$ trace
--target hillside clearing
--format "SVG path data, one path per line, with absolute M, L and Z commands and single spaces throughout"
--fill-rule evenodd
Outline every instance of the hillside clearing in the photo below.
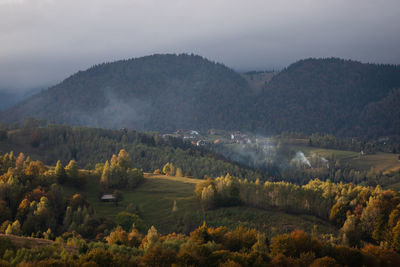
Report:
M 12 244 L 18 248 L 22 248 L 22 247 L 31 249 L 32 248 L 36 248 L 50 245 L 57 244 L 53 240 L 49 240 L 41 238 L 37 238 L 22 236 L 2 234 L 0 232 L 0 237 L 4 237 L 9 239 L 12 243 Z M 68 246 L 64 245 L 65 249 L 69 252 L 75 253 L 79 251 L 76 247 Z
M 373 166 L 376 170 L 386 173 L 400 169 L 400 162 L 398 158 L 398 154 L 384 153 L 375 153 L 377 154 L 372 154 L 354 157 L 347 159 L 348 163 L 353 166 L 360 169 L 367 170 Z
M 136 188 L 132 190 L 123 190 L 123 199 L 117 206 L 111 202 L 103 202 L 98 199 L 98 181 L 88 181 L 84 188 L 65 187 L 65 193 L 68 198 L 77 192 L 84 195 L 93 206 L 98 216 L 114 219 L 117 214 L 127 208 L 137 211 L 147 227 L 154 225 L 160 233 L 181 232 L 186 232 L 195 228 L 202 224 L 204 220 L 211 226 L 215 227 L 222 226 L 233 228 L 240 226 L 251 228 L 256 228 L 266 233 L 270 236 L 280 233 L 286 233 L 296 229 L 302 229 L 309 232 L 315 230 L 320 233 L 333 233 L 337 230 L 328 223 L 313 216 L 303 215 L 293 215 L 278 211 L 273 211 L 263 210 L 241 206 L 242 207 L 234 207 L 220 208 L 204 212 L 195 200 L 193 193 L 196 184 L 203 180 L 181 177 L 150 174 L 146 173 L 144 182 Z M 174 201 L 176 201 L 177 210 L 172 212 Z
M 305 146 L 291 146 L 291 148 L 300 151 L 304 153 L 308 156 L 314 153 L 322 157 L 328 158 L 333 155 L 341 162 L 348 164 L 354 168 L 362 170 L 368 170 L 373 166 L 377 171 L 381 171 L 385 174 L 389 172 L 396 171 L 400 169 L 400 164 L 399 155 L 397 154 L 379 152 L 375 154 L 360 155 L 360 153 L 352 151 L 348 151 L 331 149 L 320 148 Z
M 305 153 L 307 157 L 313 153 L 315 153 L 320 156 L 323 157 L 327 158 L 333 155 L 339 160 L 343 160 L 345 159 L 354 157 L 359 156 L 359 152 L 341 150 L 331 149 L 322 148 L 306 146 L 291 146 L 292 149 L 295 150 Z

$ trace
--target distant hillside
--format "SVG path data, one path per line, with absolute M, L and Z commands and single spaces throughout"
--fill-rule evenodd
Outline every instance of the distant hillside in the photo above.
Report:
M 400 66 L 365 64 L 353 61 L 332 58 L 330 59 L 311 59 L 303 60 L 291 65 L 277 75 L 265 86 L 263 92 L 259 95 L 253 108 L 255 119 L 254 131 L 261 132 L 303 131 L 307 133 L 320 132 L 326 132 L 344 136 L 377 135 L 384 135 L 399 134 L 399 102 L 397 101 L 399 93 L 392 93 L 393 89 L 400 88 Z M 385 106 L 381 105 L 383 100 Z
M 0 88 L 0 111 L 4 110 L 29 97 L 38 92 L 39 92 L 39 89 L 33 89 L 26 92 L 22 92 L 6 90 Z
M 61 83 L 26 100 L 0 114 L 0 121 L 10 123 L 21 121 L 23 117 L 32 116 L 66 124 L 118 128 L 122 127 L 139 130 L 153 130 L 163 132 L 169 132 L 179 129 L 193 129 L 204 130 L 212 128 L 231 130 L 245 130 L 260 134 L 273 134 L 285 131 L 293 131 L 329 133 L 344 136 L 367 136 L 372 137 L 398 134 L 400 129 L 398 100 L 400 84 L 400 66 L 365 64 L 353 61 L 332 58 L 328 59 L 308 59 L 297 62 L 278 73 L 251 72 L 241 75 L 221 64 L 215 63 L 199 56 L 187 55 L 154 55 L 140 58 L 101 64 L 75 74 Z
M 254 71 L 250 72 L 242 73 L 242 77 L 244 77 L 248 83 L 250 88 L 256 93 L 260 93 L 260 92 L 268 83 L 274 76 L 278 74 L 278 72 L 273 71 L 259 72 Z
M 68 78 L 61 83 L 25 101 L 3 113 L 3 119 L 7 122 L 13 122 L 27 116 L 33 116 L 50 120 L 54 119 L 57 123 L 64 123 L 115 128 L 125 127 L 142 130 L 172 131 L 181 128 L 207 129 L 211 127 L 218 128 L 235 128 L 235 122 L 242 120 L 238 117 L 243 107 L 243 97 L 247 92 L 247 82 L 238 74 L 221 64 L 214 63 L 199 56 L 181 55 L 155 55 L 151 56 L 97 65 L 85 71 L 81 71 Z
M 3 110 L 11 106 L 17 102 L 17 98 L 16 95 L 12 94 L 8 93 L 10 92 L 0 91 L 0 110 Z

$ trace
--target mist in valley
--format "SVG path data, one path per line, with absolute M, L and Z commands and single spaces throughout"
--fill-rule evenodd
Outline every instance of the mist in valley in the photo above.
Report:
M 245 143 L 238 143 L 219 145 L 215 146 L 212 148 L 229 159 L 255 169 L 259 169 L 267 172 L 270 176 L 277 177 L 281 177 L 293 172 L 307 172 L 312 173 L 324 171 L 325 173 L 330 167 L 330 163 L 328 159 L 313 152 L 311 153 L 306 153 L 274 137 L 268 137 L 258 136 L 253 139 L 253 142 Z

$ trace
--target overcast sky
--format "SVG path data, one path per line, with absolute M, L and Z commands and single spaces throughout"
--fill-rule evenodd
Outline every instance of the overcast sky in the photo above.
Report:
M 237 70 L 258 70 L 282 68 L 300 59 L 311 57 L 338 57 L 368 62 L 400 64 L 400 0 L 241 0 L 204 0 L 198 1 L 182 0 L 0 0 L 0 89 L 22 90 L 55 84 L 79 70 L 83 70 L 97 63 L 158 53 L 194 53 L 222 63 Z

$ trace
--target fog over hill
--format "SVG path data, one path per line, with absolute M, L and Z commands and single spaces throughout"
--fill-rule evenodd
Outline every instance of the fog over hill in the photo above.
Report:
M 25 91 L 19 91 L 3 89 L 3 91 L 0 87 L 0 111 L 8 108 L 25 99 L 35 94 L 41 90 L 39 89 L 32 89 Z
M 23 117 L 32 116 L 63 123 L 111 128 L 126 128 L 167 132 L 182 128 L 204 130 L 212 128 L 234 130 L 245 130 L 263 134 L 271 134 L 285 131 L 326 132 L 347 136 L 370 136 L 398 134 L 400 127 L 396 118 L 400 117 L 399 108 L 395 101 L 400 87 L 400 66 L 364 64 L 358 62 L 333 58 L 325 59 L 306 59 L 295 63 L 278 73 L 269 74 L 265 72 L 242 75 L 225 66 L 194 55 L 157 54 L 151 56 L 100 64 L 75 74 L 49 89 L 37 94 L 0 114 L 1 121 L 9 123 L 22 120 Z M 387 128 L 388 121 L 394 122 Z M 386 103 L 384 109 L 379 103 Z

